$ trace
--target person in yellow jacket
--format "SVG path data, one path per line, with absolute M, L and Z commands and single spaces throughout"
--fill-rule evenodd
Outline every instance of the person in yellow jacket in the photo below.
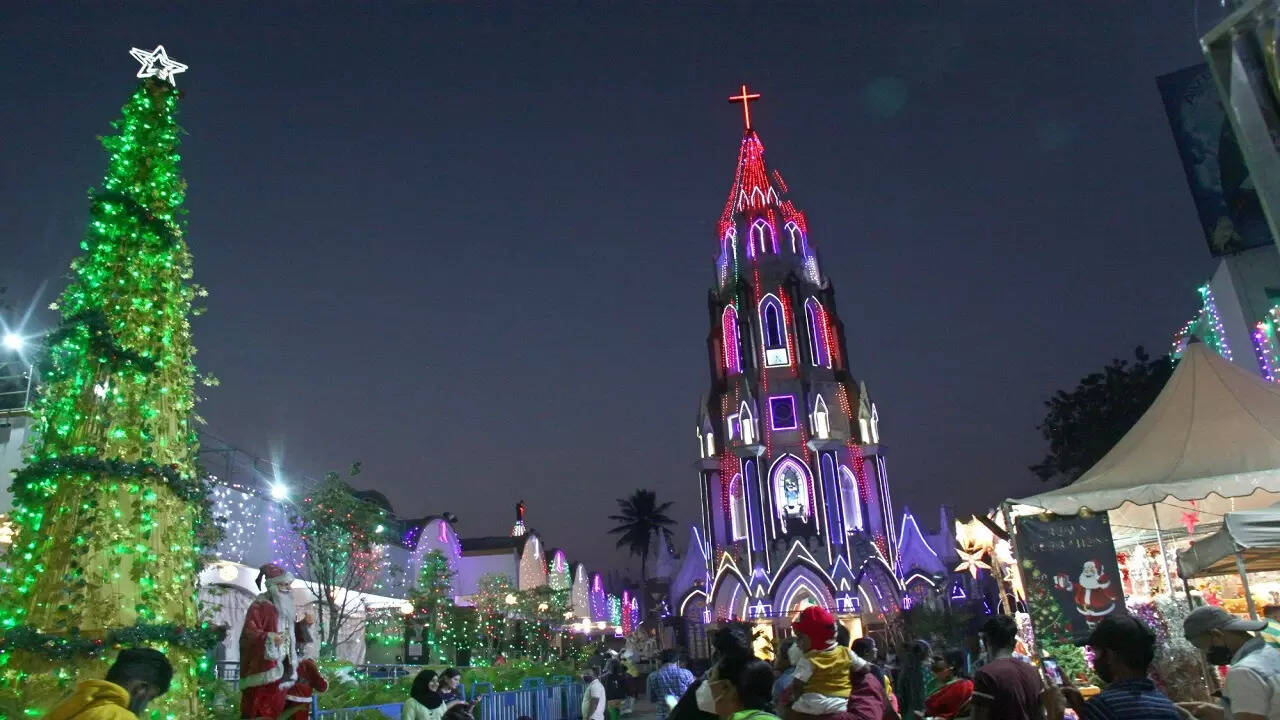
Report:
M 148 648 L 133 648 L 122 650 L 104 680 L 83 680 L 78 683 L 73 694 L 49 711 L 43 720 L 134 720 L 142 714 L 150 701 L 165 694 L 169 688 L 173 673 L 172 667 L 162 652 Z

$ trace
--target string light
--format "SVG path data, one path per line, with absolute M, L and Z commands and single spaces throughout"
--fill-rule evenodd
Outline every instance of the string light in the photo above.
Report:
M 806 217 L 785 194 L 791 191 L 778 172 L 766 168 L 763 143 L 749 126 L 743 136 L 733 179 L 717 227 L 715 306 L 720 314 L 713 317 L 713 355 L 721 424 L 728 439 L 719 456 L 720 516 L 712 525 L 716 559 L 728 551 L 733 558 L 751 560 L 751 529 L 744 549 L 733 525 L 736 497 L 730 479 L 742 475 L 744 485 L 750 480 L 743 458 L 747 425 L 753 416 L 761 424 L 754 436 L 764 447 L 754 461 L 765 463 L 755 475 L 758 489 L 776 507 L 761 520 L 770 536 L 780 539 L 796 531 L 796 522 L 814 522 L 810 532 L 827 533 L 828 561 L 846 563 L 832 552 L 832 533 L 841 533 L 837 470 L 854 478 L 857 498 L 849 498 L 864 521 L 860 529 L 873 543 L 876 555 L 888 564 L 896 536 L 886 481 L 872 487 L 872 469 L 866 467 L 849 380 L 835 376 L 836 396 L 817 383 L 831 383 L 829 369 L 843 371 L 847 365 L 832 294 L 822 276 Z M 832 449 L 831 492 L 819 487 L 818 456 L 808 444 L 812 434 L 823 440 L 851 430 L 843 449 Z M 783 507 L 781 477 L 799 479 L 803 476 L 790 516 Z M 765 313 L 776 313 L 785 341 L 770 354 Z M 802 307 L 808 342 L 807 362 L 802 363 L 798 349 Z M 759 569 L 768 583 L 790 568 Z M 713 560 L 708 557 L 704 584 L 710 593 Z M 778 265 L 770 256 L 789 254 L 791 265 Z M 848 555 L 854 546 L 842 536 L 837 539 Z M 708 599 L 707 614 L 725 614 Z M 744 236 L 746 268 L 736 238 Z M 744 383 L 731 379 L 738 372 L 747 374 Z M 744 87 L 737 99 L 745 103 L 749 94 Z M 774 597 L 775 612 L 786 613 Z M 884 597 L 885 604 L 897 603 L 896 597 Z M 708 493 L 707 503 L 714 503 L 714 493 Z M 842 411 L 844 424 L 834 421 Z M 703 448 L 703 458 L 713 456 Z M 878 598 L 885 592 L 876 586 Z
M 117 646 L 140 643 L 162 649 L 176 669 L 171 690 L 153 704 L 149 717 L 203 717 L 195 679 L 208 668 L 203 649 L 215 640 L 196 614 L 196 585 L 202 552 L 219 541 L 209 486 L 196 469 L 197 438 L 193 429 L 195 373 L 189 319 L 203 290 L 191 283 L 192 259 L 184 238 L 183 204 L 186 186 L 179 172 L 177 94 L 171 79 L 186 67 L 171 61 L 157 47 L 114 127 L 115 132 L 101 140 L 109 156 L 103 184 L 91 194 L 89 218 L 80 256 L 72 262 L 70 282 L 54 306 L 62 322 L 45 340 L 50 362 L 34 411 L 36 440 L 26 466 L 15 475 L 13 520 L 18 534 L 0 581 L 4 593 L 0 611 L 5 643 L 0 653 L 0 684 L 19 693 L 28 712 L 37 713 L 63 696 L 76 676 L 101 677 Z

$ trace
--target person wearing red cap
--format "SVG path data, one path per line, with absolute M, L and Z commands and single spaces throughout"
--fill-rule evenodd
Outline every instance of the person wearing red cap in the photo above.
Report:
M 792 624 L 798 640 L 790 651 L 794 670 L 792 695 L 795 699 L 790 707 L 794 713 L 819 716 L 845 712 L 852 690 L 850 677 L 855 658 L 849 649 L 836 641 L 836 619 L 825 608 L 810 606 L 802 611 Z
M 256 583 L 261 590 L 265 579 L 266 589 L 249 605 L 240 637 L 240 661 L 241 717 L 274 719 L 280 716 L 286 701 L 285 688 L 292 684 L 298 662 L 294 629 L 294 607 L 291 588 L 295 577 L 275 564 L 266 564 L 261 567 Z

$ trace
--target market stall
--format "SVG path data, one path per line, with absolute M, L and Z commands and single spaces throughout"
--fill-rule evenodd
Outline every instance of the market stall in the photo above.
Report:
M 1280 500 L 1280 387 L 1231 363 L 1198 342 L 1191 342 L 1172 376 L 1150 408 L 1108 454 L 1070 486 L 1013 501 L 1014 515 L 1047 512 L 1070 516 L 1084 511 L 1108 512 L 1119 548 L 1151 539 L 1165 576 L 1173 579 L 1166 539 L 1173 535 L 1188 538 L 1215 528 L 1229 512 L 1269 507 Z M 1163 588 L 1172 595 L 1175 585 L 1167 581 Z
M 1125 607 L 1154 626 L 1160 643 L 1155 674 L 1178 700 L 1193 700 L 1202 690 L 1199 655 L 1182 636 L 1181 623 L 1189 602 L 1175 593 L 1179 587 L 1175 550 L 1197 537 L 1215 532 L 1232 512 L 1267 508 L 1280 500 L 1280 386 L 1232 364 L 1193 339 L 1166 385 L 1146 413 L 1104 457 L 1070 486 L 1006 503 L 1017 541 L 1023 530 L 1041 525 L 1039 540 L 1018 549 L 1039 551 L 1043 558 L 1029 563 L 1032 552 L 1018 557 L 1033 616 L 1046 626 L 1054 619 L 1092 625 L 1102 613 Z M 1092 562 L 1052 566 L 1054 544 L 1070 548 L 1088 546 Z M 1206 587 L 1205 600 L 1215 601 L 1227 591 L 1220 584 Z M 1124 598 L 1118 597 L 1115 585 L 1118 576 L 1124 575 Z
M 1280 570 L 1280 506 L 1263 509 L 1228 513 L 1220 529 L 1211 535 L 1192 542 L 1188 548 L 1178 553 L 1178 566 L 1181 576 L 1185 579 L 1228 575 L 1238 573 L 1249 613 L 1254 619 L 1258 616 L 1254 592 L 1250 587 L 1250 573 L 1274 573 Z

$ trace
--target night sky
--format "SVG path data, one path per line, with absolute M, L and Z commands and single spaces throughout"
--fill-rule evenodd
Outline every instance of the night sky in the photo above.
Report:
M 879 406 L 894 497 L 934 525 L 939 500 L 969 512 L 1041 487 L 1026 468 L 1044 453 L 1037 430 L 1045 397 L 1140 343 L 1159 352 L 1199 306 L 1195 287 L 1213 271 L 1153 78 L 1200 61 L 1197 39 L 1218 3 L 1122 3 L 993 3 L 466 3 L 4 3 L 0 10 L 0 278 L 15 305 L 45 307 L 60 291 L 87 219 L 86 190 L 101 181 L 106 158 L 98 143 L 136 83 L 129 47 L 164 47 L 192 69 L 179 77 L 190 232 L 197 281 L 209 287 L 208 314 L 195 320 L 198 367 L 221 378 L 198 409 L 218 437 L 311 476 L 364 461 L 357 485 L 382 490 L 403 517 L 453 510 L 463 536 L 506 533 L 519 498 L 546 541 L 597 567 L 622 561 L 603 537 L 615 499 L 645 486 L 674 502 L 681 546 L 697 510 L 695 417 L 708 383 L 706 293 L 712 281 L 717 220 L 729 187 L 741 132 L 741 109 L 725 101 L 745 81 L 764 95 L 751 109 L 771 166 L 782 171 L 834 282 L 852 368 Z M 27 322 L 28 333 L 53 324 L 53 313 L 41 310 Z

